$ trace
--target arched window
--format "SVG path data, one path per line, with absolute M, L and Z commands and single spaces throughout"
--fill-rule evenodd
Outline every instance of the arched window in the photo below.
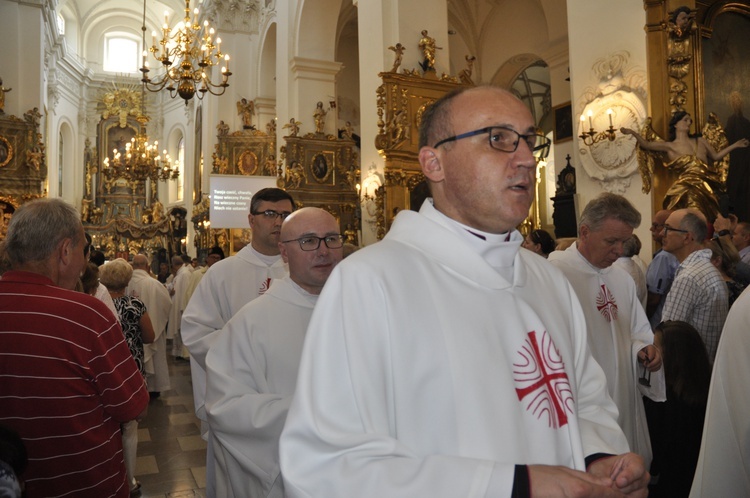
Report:
M 179 140 L 178 147 L 178 157 L 177 157 L 179 172 L 179 178 L 177 181 L 177 201 L 183 201 L 184 186 L 185 176 L 184 172 L 185 170 L 184 166 L 185 152 L 185 144 L 184 137 Z
M 128 73 L 137 73 L 139 66 L 139 48 L 140 40 L 135 36 L 127 33 L 117 32 L 105 33 L 104 60 L 103 70 L 107 72 Z
M 62 15 L 58 13 L 57 12 L 56 19 L 57 23 L 58 31 L 60 35 L 64 35 L 65 33 L 65 21 Z
M 63 166 L 64 150 L 64 146 L 63 133 L 61 132 L 59 133 L 58 154 L 58 189 L 57 196 L 62 198 L 63 194 Z

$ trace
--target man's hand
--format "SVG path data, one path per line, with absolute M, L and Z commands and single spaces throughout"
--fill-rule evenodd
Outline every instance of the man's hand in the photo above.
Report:
M 648 491 L 647 487 L 650 479 L 650 475 L 646 470 L 643 460 L 639 455 L 632 453 L 628 453 L 621 455 L 601 458 L 592 463 L 588 468 L 588 472 L 594 476 L 611 478 L 613 488 L 624 494 L 615 496 L 622 496 L 644 498 L 648 495 Z
M 660 351 L 652 344 L 650 344 L 641 349 L 638 353 L 638 359 L 650 372 L 654 372 L 660 369 L 662 365 L 662 359 Z
M 528 465 L 531 493 L 532 498 L 564 497 L 569 498 L 621 498 L 625 497 L 642 498 L 647 497 L 647 490 L 644 485 L 643 494 L 632 494 L 617 488 L 614 481 L 607 475 L 596 475 L 591 472 L 583 472 L 559 466 Z M 620 481 L 624 482 L 629 473 L 625 473 Z M 620 457 L 607 457 L 601 460 L 607 460 Z M 593 467 L 598 461 L 591 465 Z M 611 462 L 608 468 L 612 467 Z

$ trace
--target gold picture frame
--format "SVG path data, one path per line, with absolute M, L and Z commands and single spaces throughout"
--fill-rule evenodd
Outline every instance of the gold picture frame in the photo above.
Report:
M 14 153 L 12 144 L 4 137 L 0 136 L 0 167 L 3 167 L 10 163 L 13 157 L 13 153 Z

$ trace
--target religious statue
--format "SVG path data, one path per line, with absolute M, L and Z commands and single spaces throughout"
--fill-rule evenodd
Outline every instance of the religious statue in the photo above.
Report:
M 668 188 L 663 201 L 663 209 L 674 210 L 684 208 L 695 208 L 702 212 L 709 222 L 713 222 L 726 205 L 726 193 L 719 162 L 733 150 L 748 147 L 750 142 L 746 137 L 716 151 L 715 144 L 722 144 L 723 130 L 717 130 L 720 125 L 714 114 L 704 129 L 704 136 L 697 136 L 689 133 L 692 122 L 691 116 L 686 111 L 677 111 L 669 122 L 669 141 L 664 141 L 651 129 L 649 120 L 643 130 L 643 135 L 631 129 L 621 128 L 621 133 L 632 136 L 637 140 L 639 168 L 644 179 L 644 194 L 650 187 L 650 177 L 655 159 L 666 159 L 664 167 L 677 171 L 680 177 Z
M 0 114 L 4 114 L 5 97 L 5 93 L 6 93 L 12 90 L 12 88 L 5 88 L 3 85 L 2 79 L 0 79 Z
M 164 208 L 162 204 L 158 199 L 154 199 L 151 206 L 151 217 L 152 223 L 156 224 L 161 222 L 165 217 Z
M 289 137 L 294 137 L 298 137 L 297 136 L 299 132 L 299 127 L 301 124 L 301 122 L 297 121 L 296 122 L 294 118 L 291 118 L 289 122 L 282 127 L 284 129 L 290 129 Z
M 269 176 L 276 176 L 276 164 L 275 155 L 271 154 L 267 157 L 263 170 L 264 175 Z
M 477 57 L 473 56 L 466 55 L 465 59 L 467 63 L 467 68 L 459 72 L 459 79 L 462 84 L 469 85 L 474 85 L 472 78 L 473 64 Z
M 254 102 L 243 98 L 237 102 L 237 107 L 238 113 L 241 117 L 243 124 L 243 129 L 254 129 L 254 126 L 252 124 L 252 118 L 254 114 Z
M 400 43 L 396 43 L 396 46 L 390 46 L 387 48 L 395 53 L 395 58 L 393 66 L 390 72 L 398 72 L 398 68 L 399 68 L 402 62 L 403 53 L 407 49 Z
M 217 130 L 218 136 L 224 136 L 228 135 L 230 127 L 222 120 L 221 119 L 219 123 L 217 126 Z
M 351 140 L 353 139 L 353 130 L 352 125 L 350 121 L 346 121 L 344 128 L 340 130 L 341 132 L 341 138 Z
M 91 221 L 91 206 L 93 201 L 90 199 L 83 198 L 81 202 L 82 202 L 81 209 L 81 222 L 87 223 Z
M 327 113 L 323 107 L 323 103 L 319 101 L 316 105 L 316 108 L 314 112 L 313 117 L 315 125 L 315 133 L 320 134 L 324 133 L 325 121 L 325 117 Z
M 353 229 L 351 224 L 347 223 L 344 231 L 344 235 L 345 243 L 357 245 L 357 232 Z
M 422 36 L 419 42 L 419 47 L 421 48 L 424 58 L 424 62 L 420 64 L 422 68 L 425 72 L 430 71 L 434 71 L 436 49 L 442 49 L 442 47 L 436 47 L 436 42 L 434 38 L 429 36 L 427 30 L 422 30 L 421 34 Z
M 39 111 L 38 107 L 34 107 L 33 109 L 24 113 L 24 117 L 27 123 L 28 123 L 32 126 L 34 130 L 38 130 L 39 128 L 42 115 Z
M 276 121 L 275 119 L 271 119 L 266 125 L 266 131 L 267 135 L 271 136 L 275 136 L 276 134 Z
M 36 172 L 40 171 L 43 153 L 39 149 L 39 147 L 35 147 L 32 149 L 26 151 L 26 164 L 32 169 Z
M 299 188 L 303 178 L 304 178 L 304 171 L 302 165 L 297 161 L 293 161 L 287 169 L 287 174 L 286 183 L 292 188 Z

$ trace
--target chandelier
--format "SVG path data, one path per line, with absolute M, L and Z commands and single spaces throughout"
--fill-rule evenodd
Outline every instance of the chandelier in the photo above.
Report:
M 149 68 L 145 46 L 145 30 L 146 2 L 144 0 L 143 29 L 143 62 L 140 70 L 143 74 L 142 81 L 149 91 L 158 92 L 166 87 L 173 99 L 177 94 L 187 103 L 196 95 L 202 100 L 206 92 L 219 96 L 223 94 L 229 85 L 228 80 L 232 73 L 229 70 L 229 55 L 221 54 L 221 39 L 217 37 L 214 44 L 215 29 L 209 26 L 208 21 L 204 21 L 203 25 L 198 24 L 199 9 L 195 7 L 191 21 L 189 0 L 185 0 L 185 16 L 183 21 L 179 22 L 173 30 L 168 26 L 168 13 L 165 12 L 165 21 L 162 28 L 162 37 L 157 43 L 157 33 L 152 31 L 152 45 L 148 50 L 163 67 L 165 72 L 160 78 L 152 79 L 148 76 Z M 221 83 L 214 83 L 211 78 L 212 66 L 221 64 L 223 58 L 224 64 L 221 68 Z
M 149 120 L 144 111 L 144 91 L 142 86 L 141 105 L 141 113 L 135 118 L 140 125 L 140 129 L 129 143 L 125 144 L 124 152 L 113 148 L 113 158 L 111 162 L 108 156 L 103 161 L 103 173 L 110 182 L 122 177 L 134 185 L 139 182 L 145 182 L 148 178 L 153 182 L 179 178 L 179 162 L 175 161 L 171 167 L 172 160 L 165 149 L 162 156 L 158 150 L 158 140 L 149 145 L 146 127 Z

